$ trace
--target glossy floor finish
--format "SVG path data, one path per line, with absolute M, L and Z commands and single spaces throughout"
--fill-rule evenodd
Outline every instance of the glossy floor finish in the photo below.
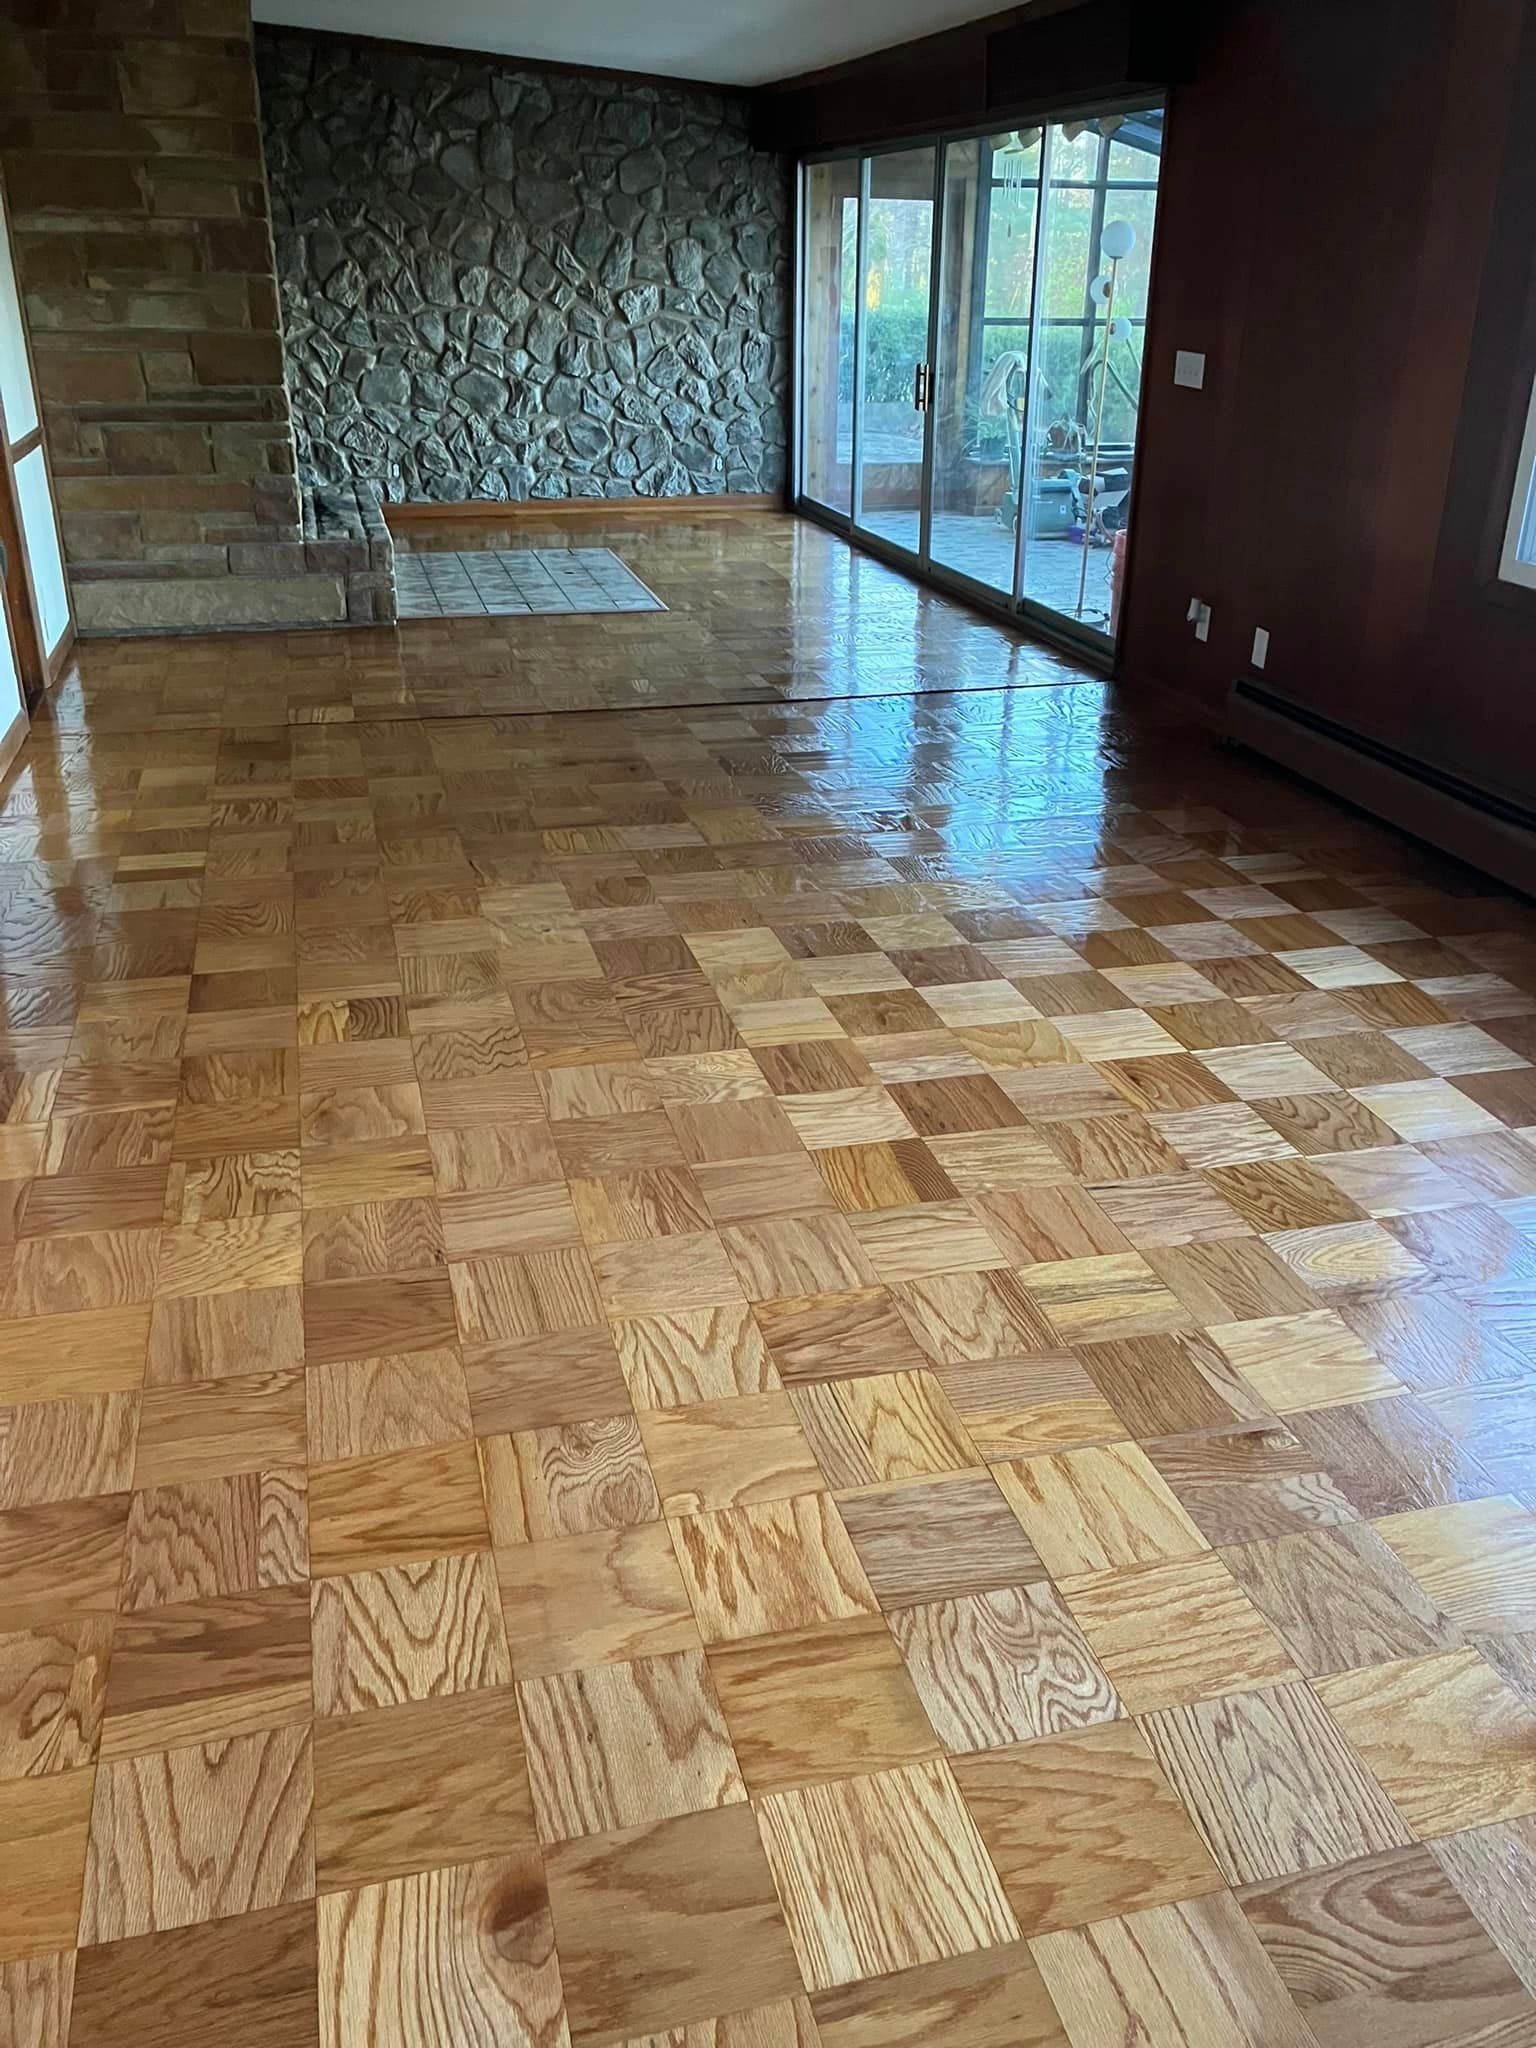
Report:
M 920 586 L 809 522 L 757 512 L 566 519 L 550 516 L 500 526 L 433 520 L 396 535 L 400 555 L 527 546 L 611 548 L 669 609 L 627 617 L 412 619 L 409 629 L 104 642 L 86 645 L 53 701 L 51 714 L 59 729 L 143 731 L 273 724 L 721 705 L 1059 685 L 1089 673 L 1071 660 Z
M 278 641 L 268 719 L 214 727 L 104 728 L 39 732 L 1 800 L 0 2040 L 30 2048 L 929 2048 L 1529 2048 L 1536 2024 L 1536 928 L 1531 911 L 1097 686 L 633 715 L 288 722 Z M 162 705 L 201 656 L 158 647 Z

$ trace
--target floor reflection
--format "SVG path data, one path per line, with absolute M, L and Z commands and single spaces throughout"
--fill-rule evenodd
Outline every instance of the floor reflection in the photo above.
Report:
M 400 537 L 401 551 L 414 554 L 528 546 L 608 547 L 654 590 L 669 610 L 621 617 L 412 619 L 388 630 L 138 639 L 86 642 L 49 700 L 45 716 L 60 729 L 117 730 L 412 717 L 452 717 L 761 703 L 954 691 L 993 691 L 1095 681 L 1084 666 L 860 553 L 818 526 L 777 513 L 627 514 L 620 516 L 432 523 Z

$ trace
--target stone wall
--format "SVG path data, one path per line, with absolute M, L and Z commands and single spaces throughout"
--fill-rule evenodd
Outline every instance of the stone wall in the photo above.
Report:
M 437 501 L 778 491 L 784 485 L 789 361 L 791 211 L 786 163 L 749 147 L 745 102 L 713 93 L 261 27 L 256 47 L 288 366 L 302 472 L 322 484 L 371 479 L 390 500 Z
M 0 31 L 0 147 L 77 621 L 84 632 L 324 623 L 347 617 L 345 579 L 311 566 L 303 536 L 261 152 L 247 0 L 6 0 Z

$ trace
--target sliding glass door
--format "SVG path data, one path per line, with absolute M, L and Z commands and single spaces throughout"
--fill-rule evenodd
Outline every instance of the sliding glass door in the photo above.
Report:
M 1142 351 L 1163 125 L 1160 107 L 1144 107 L 808 165 L 803 190 L 801 496 L 861 539 L 1001 607 L 1106 648 L 1114 637 L 1134 484 Z
M 853 518 L 863 530 L 916 555 L 922 552 L 925 499 L 927 401 L 937 153 L 933 146 L 874 156 L 867 161 L 862 231 L 858 400 L 858 491 Z

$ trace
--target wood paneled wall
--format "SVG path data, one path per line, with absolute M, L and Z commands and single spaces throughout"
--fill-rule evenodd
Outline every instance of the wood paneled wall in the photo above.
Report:
M 1355 0 L 1344 10 L 1313 0 L 1241 0 L 1209 37 L 1196 79 L 1173 93 L 1160 222 L 1135 549 L 1125 616 L 1124 669 L 1215 700 L 1245 667 L 1255 625 L 1271 630 L 1268 680 L 1335 719 L 1495 788 L 1536 795 L 1536 604 L 1494 577 L 1519 428 L 1536 365 L 1536 18 L 1519 0 Z M 1207 387 L 1197 394 L 1172 386 L 1173 353 L 1180 346 L 1207 352 Z M 1196 592 L 1215 607 L 1210 642 L 1196 643 L 1184 612 Z
M 1268 680 L 1343 722 L 1494 788 L 1536 796 L 1536 598 L 1494 576 L 1523 413 L 1536 367 L 1536 6 L 1520 0 L 1217 0 L 1194 10 L 1194 48 L 1167 33 L 1169 10 L 1148 0 L 1037 0 L 1035 5 L 759 95 L 759 119 L 823 144 L 985 124 L 1034 83 L 1066 105 L 1093 97 L 1084 66 L 1101 63 L 1100 96 L 1126 93 L 1133 78 L 1172 78 L 1131 571 L 1123 617 L 1122 670 L 1130 680 L 1160 680 L 1215 705 L 1246 664 L 1255 625 L 1272 633 Z M 1172 386 L 1175 349 L 1207 354 L 1203 392 Z M 1184 615 L 1195 593 L 1215 607 L 1210 641 L 1198 644 Z

